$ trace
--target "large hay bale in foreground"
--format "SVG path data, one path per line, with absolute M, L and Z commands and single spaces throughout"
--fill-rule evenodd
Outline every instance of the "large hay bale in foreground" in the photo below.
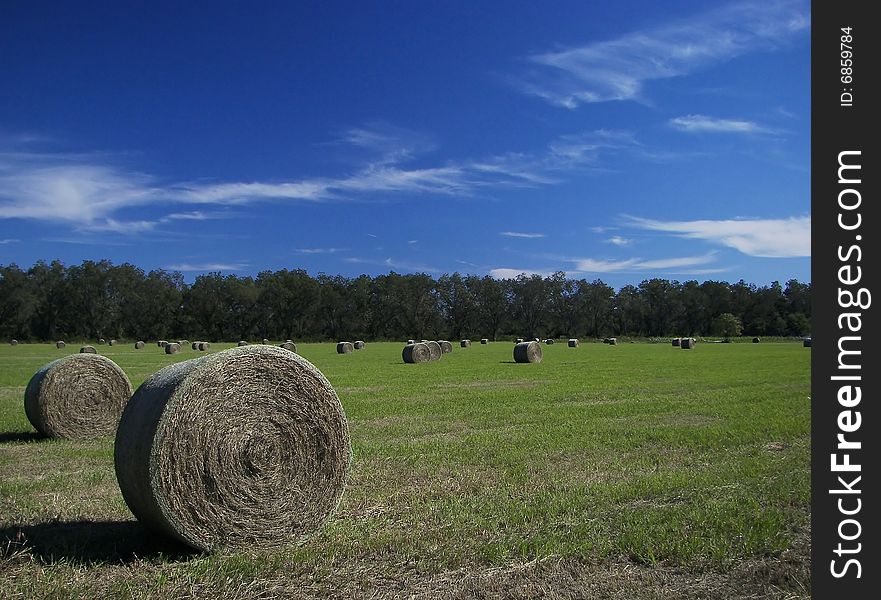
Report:
M 365 346 L 365 342 L 360 340 L 358 340 L 354 342 L 353 347 L 355 350 L 359 350 L 364 348 Z
M 690 349 L 694 348 L 695 344 L 694 338 L 681 338 L 680 345 L 681 349 Z
M 681 338 L 673 338 L 672 341 L 672 346 L 675 347 L 680 347 L 681 343 Z
M 540 343 L 533 340 L 520 343 L 514 346 L 513 356 L 516 363 L 539 363 L 542 359 L 542 351 Z
M 465 348 L 466 348 L 470 347 L 471 343 L 471 341 L 467 339 L 462 339 L 460 342 L 460 347 Z
M 402 358 L 405 363 L 421 363 L 428 362 L 432 360 L 431 352 L 428 345 L 420 342 L 421 343 L 409 344 L 404 347 L 402 351 Z
M 286 341 L 278 345 L 280 347 L 285 349 L 296 353 L 297 351 L 297 347 L 295 343 L 291 341 Z
M 489 343 L 489 342 L 488 338 L 483 338 L 480 340 L 480 344 L 485 345 Z
M 568 339 L 568 347 L 572 348 L 580 346 L 579 345 L 579 340 L 576 338 L 572 338 Z
M 25 411 L 28 419 L 37 431 L 47 436 L 74 439 L 93 438 L 113 434 L 125 406 L 132 394 L 132 386 L 126 374 L 110 359 L 98 354 L 84 353 L 69 355 L 46 364 L 32 376 L 25 391 Z
M 83 354 L 96 354 L 97 352 L 95 347 L 90 345 L 85 345 L 80 348 L 79 352 Z
M 144 348 L 145 346 L 145 342 L 140 340 L 136 342 L 134 346 L 136 350 L 139 350 Z
M 806 337 L 804 338 L 803 339 L 803 347 L 809 348 L 812 347 L 812 338 L 810 337 Z
M 337 353 L 341 354 L 345 354 L 352 353 L 354 349 L 354 345 L 350 342 L 344 341 L 338 343 L 336 347 Z
M 56 347 L 57 349 L 61 349 L 65 348 L 66 345 L 64 341 L 59 340 L 59 341 L 56 342 Z
M 440 345 L 437 341 L 429 341 L 425 343 L 428 348 L 430 352 L 431 361 L 438 360 L 442 357 L 443 353 L 442 349 Z
M 344 410 L 334 389 L 318 369 L 298 355 L 275 346 L 251 345 L 230 349 L 171 365 L 157 372 L 136 390 L 120 421 L 114 451 L 115 470 L 123 497 L 133 514 L 145 525 L 199 549 L 246 548 L 303 542 L 316 532 L 338 508 L 351 462 L 351 444 Z
M 440 346 L 443 354 L 450 353 L 453 351 L 453 347 L 452 343 L 446 340 L 439 340 L 437 342 Z
M 175 342 L 171 342 L 173 343 L 169 343 L 164 347 L 165 353 L 170 355 L 179 353 L 181 350 L 181 345 Z

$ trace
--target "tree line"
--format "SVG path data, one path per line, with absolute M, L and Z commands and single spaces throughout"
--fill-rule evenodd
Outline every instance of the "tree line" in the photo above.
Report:
M 0 266 L 0 338 L 36 341 L 66 339 L 202 339 L 214 341 L 252 340 L 265 338 L 310 341 L 354 339 L 383 340 L 524 337 L 688 336 L 721 335 L 720 326 L 735 317 L 744 336 L 801 336 L 810 332 L 810 284 L 791 279 L 783 286 L 778 281 L 762 287 L 744 282 L 647 280 L 615 290 L 601 280 L 570 279 L 561 272 L 549 276 L 523 275 L 510 279 L 452 273 L 435 278 L 425 273 L 348 277 L 320 274 L 313 276 L 301 269 L 260 272 L 256 277 L 207 273 L 188 285 L 181 273 L 161 270 L 146 271 L 132 264 L 115 265 L 106 260 L 67 266 L 58 261 L 38 262 L 25 271 L 14 264 Z

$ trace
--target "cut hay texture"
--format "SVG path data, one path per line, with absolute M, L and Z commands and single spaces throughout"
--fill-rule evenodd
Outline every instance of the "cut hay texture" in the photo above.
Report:
M 158 347 L 163 348 L 168 344 L 168 341 L 164 340 L 160 340 L 156 342 Z
M 136 350 L 139 350 L 144 348 L 145 346 L 145 342 L 140 340 L 136 342 L 134 346 Z
M 174 342 L 166 344 L 165 348 L 165 353 L 170 355 L 179 353 L 181 350 L 181 344 Z
M 97 352 L 95 347 L 90 345 L 85 345 L 80 348 L 79 352 L 85 354 L 87 353 L 92 354 L 96 354 Z
M 483 338 L 480 340 L 480 344 L 485 345 L 489 343 L 489 342 L 488 338 Z
M 25 411 L 28 419 L 37 431 L 49 437 L 76 439 L 94 438 L 113 434 L 125 406 L 132 394 L 132 386 L 126 374 L 110 359 L 98 354 L 85 353 L 70 355 L 48 363 L 38 370 L 30 380 L 25 391 Z
M 673 338 L 672 341 L 672 346 L 677 347 L 679 347 L 681 344 L 681 338 Z
M 201 550 L 276 546 L 303 542 L 319 530 L 337 509 L 351 464 L 352 450 L 345 413 L 335 390 L 319 370 L 299 355 L 275 346 L 251 345 L 230 349 L 171 365 L 155 373 L 138 388 L 120 419 L 114 451 L 115 470 L 123 498 L 135 516 L 146 526 Z
M 460 342 L 460 347 L 462 348 L 466 348 L 470 347 L 471 343 L 471 341 L 467 339 L 462 339 Z
M 531 340 L 531 341 L 520 343 L 514 346 L 513 356 L 516 363 L 539 363 L 542 359 L 542 351 L 540 343 Z
M 337 353 L 341 354 L 345 354 L 352 353 L 354 349 L 354 345 L 350 342 L 344 341 L 338 343 L 336 347 Z
M 434 361 L 438 360 L 442 357 L 443 353 L 442 349 L 440 345 L 437 341 L 429 341 L 424 343 L 428 348 L 430 352 L 430 360 Z
M 56 342 L 56 347 L 57 349 L 61 349 L 65 348 L 66 345 L 64 341 L 59 340 L 59 341 Z
M 440 346 L 443 354 L 451 353 L 453 351 L 453 347 L 452 343 L 446 340 L 440 340 L 437 342 Z
M 406 345 L 402 351 L 402 358 L 405 363 L 422 363 L 431 361 L 432 359 L 431 351 L 427 343 L 421 343 L 410 344 Z
M 286 341 L 278 345 L 280 347 L 285 349 L 296 353 L 297 351 L 297 347 L 295 343 L 291 341 Z
M 579 340 L 576 338 L 572 338 L 568 339 L 568 347 L 572 348 L 580 346 L 579 345 Z
M 803 347 L 809 348 L 812 347 L 812 338 L 810 337 L 806 337 L 804 338 L 803 339 Z
M 358 340 L 354 342 L 353 347 L 355 350 L 359 350 L 364 348 L 365 346 L 365 342 L 360 340 Z
M 545 344 L 548 345 L 552 345 L 556 342 L 555 341 L 553 338 L 549 338 L 545 340 Z
M 200 351 L 208 351 L 210 348 L 210 343 L 208 342 L 199 342 L 198 349 Z
M 752 340 L 752 343 L 760 343 L 761 341 L 762 340 L 758 337 L 754 337 Z
M 695 338 L 681 338 L 680 345 L 681 349 L 693 349 L 695 346 Z

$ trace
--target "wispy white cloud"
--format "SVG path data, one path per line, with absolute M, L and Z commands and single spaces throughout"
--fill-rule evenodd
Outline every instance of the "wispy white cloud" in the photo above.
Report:
M 540 270 L 524 269 L 510 268 L 494 268 L 489 271 L 490 276 L 496 279 L 514 279 L 521 275 L 529 276 L 536 275 L 543 277 L 547 277 L 555 273 L 557 271 L 549 270 L 544 271 Z
M 390 258 L 382 260 L 357 257 L 349 257 L 342 259 L 347 263 L 360 264 L 378 266 L 389 269 L 417 273 L 440 273 L 440 269 L 422 264 Z
M 584 273 L 652 272 L 663 269 L 688 269 L 713 262 L 716 258 L 715 251 L 703 255 L 680 257 L 673 257 L 647 260 L 637 257 L 622 259 L 599 259 L 589 258 L 571 259 L 575 264 L 575 272 Z
M 625 246 L 631 244 L 633 240 L 616 235 L 604 241 L 608 243 L 618 246 Z
M 15 239 L 0 239 L 0 245 L 4 245 L 13 243 L 17 243 L 21 240 Z
M 301 248 L 295 249 L 295 252 L 302 254 L 332 254 L 348 250 L 345 248 L 328 247 L 330 248 Z
M 581 104 L 617 100 L 646 100 L 644 90 L 646 82 L 686 75 L 747 53 L 769 50 L 786 43 L 797 35 L 806 33 L 810 25 L 810 6 L 804 0 L 771 0 L 766 2 L 749 2 L 732 4 L 722 8 L 606 41 L 532 55 L 527 58 L 533 69 L 519 83 L 522 90 L 560 106 L 574 108 Z
M 165 266 L 166 270 L 185 272 L 202 272 L 225 271 L 241 271 L 248 268 L 248 263 L 240 262 L 242 263 L 183 263 Z
M 407 243 L 410 244 L 414 244 L 418 243 L 419 240 L 415 239 L 411 240 L 408 240 Z
M 717 118 L 696 114 L 672 118 L 668 123 L 676 129 L 689 133 L 731 133 L 748 134 L 775 133 L 775 131 L 751 121 Z
M 733 248 L 749 256 L 775 258 L 809 257 L 811 241 L 811 217 L 806 216 L 781 219 L 665 221 L 628 217 L 632 226 L 642 229 L 672 233 L 686 238 L 699 239 Z
M 407 129 L 382 121 L 375 121 L 359 127 L 353 127 L 343 132 L 337 142 L 368 150 L 374 155 L 370 161 L 377 164 L 393 164 L 403 162 L 425 153 L 432 151 L 437 144 L 426 134 Z
M 499 233 L 499 235 L 508 237 L 532 239 L 537 238 L 544 238 L 545 234 L 541 233 L 523 232 L 505 231 Z

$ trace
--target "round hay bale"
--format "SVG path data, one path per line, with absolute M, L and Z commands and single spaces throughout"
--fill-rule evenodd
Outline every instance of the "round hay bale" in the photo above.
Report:
M 462 339 L 460 342 L 460 347 L 462 348 L 466 348 L 470 347 L 471 343 L 471 341 L 467 339 Z
M 694 338 L 681 338 L 680 345 L 681 349 L 690 349 L 694 348 L 695 344 Z
M 98 343 L 103 345 L 104 344 L 106 343 L 104 338 L 99 338 L 98 341 Z
M 116 344 L 116 340 L 114 339 L 110 339 L 108 343 L 111 347 L 112 346 Z
M 408 345 L 415 344 L 416 342 L 416 341 L 412 339 L 408 339 L 406 343 Z
M 812 347 L 812 338 L 810 337 L 806 337 L 804 338 L 803 339 L 803 347 L 809 348 Z
M 618 343 L 617 338 L 613 337 L 608 339 L 608 344 L 611 345 L 617 345 Z
M 145 342 L 140 340 L 136 342 L 134 346 L 136 350 L 139 350 L 144 348 L 145 346 Z
M 514 342 L 516 344 L 523 343 L 524 341 L 524 339 L 522 338 L 516 338 Z
M 572 338 L 568 339 L 568 347 L 572 348 L 580 346 L 579 345 L 579 340 L 576 338 Z
M 179 353 L 181 350 L 181 345 L 175 342 L 173 342 L 168 344 L 164 347 L 165 353 L 170 355 Z
M 96 354 L 97 352 L 95 347 L 90 345 L 85 345 L 80 348 L 79 352 L 85 354 L 87 353 L 92 354 Z
M 354 342 L 353 347 L 355 350 L 359 350 L 364 348 L 365 346 L 365 342 L 360 340 Z
M 195 341 L 191 343 L 191 349 L 194 350 L 198 350 L 200 342 L 199 341 Z
M 431 358 L 429 359 L 433 361 L 438 360 L 442 357 L 443 353 L 442 349 L 440 345 L 437 341 L 430 341 L 425 343 L 429 349 Z
M 409 344 L 404 347 L 402 351 L 402 358 L 405 363 L 422 363 L 431 361 L 432 359 L 431 351 L 427 343 L 417 343 L 415 344 Z
M 759 337 L 755 337 L 752 339 L 752 343 L 760 343 L 761 341 Z
M 163 348 L 168 344 L 168 341 L 164 340 L 160 340 L 156 342 L 158 347 Z
M 291 341 L 287 341 L 280 344 L 278 346 L 285 349 L 296 353 L 297 351 L 297 347 L 295 343 Z
M 190 344 L 189 340 L 183 339 L 177 342 L 182 348 Z
M 126 374 L 110 359 L 98 354 L 83 353 L 69 355 L 46 364 L 32 376 L 25 391 L 25 411 L 28 419 L 37 431 L 47 436 L 74 439 L 94 438 L 113 434 L 125 406 L 132 394 L 132 386 Z
M 440 340 L 437 342 L 440 346 L 443 354 L 450 353 L 453 351 L 453 347 L 452 343 L 446 340 Z
M 61 349 L 65 348 L 66 345 L 64 341 L 59 340 L 59 341 L 56 342 L 56 347 L 57 349 Z
M 681 338 L 673 338 L 672 341 L 672 346 L 675 347 L 679 347 L 681 344 Z
M 555 341 L 553 338 L 549 338 L 545 340 L 545 344 L 548 345 L 552 345 L 556 342 Z
M 10 345 L 15 346 L 19 344 L 18 340 L 16 339 L 11 339 L 10 341 Z
M 338 507 L 351 464 L 352 451 L 345 412 L 332 386 L 318 369 L 297 354 L 275 346 L 253 345 L 233 348 L 168 366 L 145 381 L 134 394 L 119 423 L 114 451 L 115 470 L 123 497 L 133 514 L 146 526 L 202 550 L 272 546 L 303 542 L 319 530 Z
M 264 345 L 268 345 L 270 342 L 271 341 L 267 338 L 263 338 L 262 340 L 262 344 Z
M 337 353 L 342 354 L 347 354 L 353 352 L 355 346 L 350 342 L 339 342 L 336 347 Z
M 427 343 L 431 340 L 424 339 L 420 341 L 422 342 L 420 343 Z
M 208 342 L 199 342 L 198 349 L 200 351 L 208 351 L 210 348 L 210 343 Z
M 538 337 L 535 337 L 534 339 L 533 337 L 533 341 L 540 343 L 541 341 Z
M 238 347 L 243 347 L 248 345 L 248 342 L 244 340 L 240 340 L 237 344 Z
M 489 342 L 488 338 L 483 338 L 480 340 L 480 344 L 485 345 L 489 343 Z
M 515 345 L 513 355 L 515 362 L 520 363 L 539 363 L 542 359 L 542 352 L 541 345 L 533 340 L 532 341 L 524 342 Z

